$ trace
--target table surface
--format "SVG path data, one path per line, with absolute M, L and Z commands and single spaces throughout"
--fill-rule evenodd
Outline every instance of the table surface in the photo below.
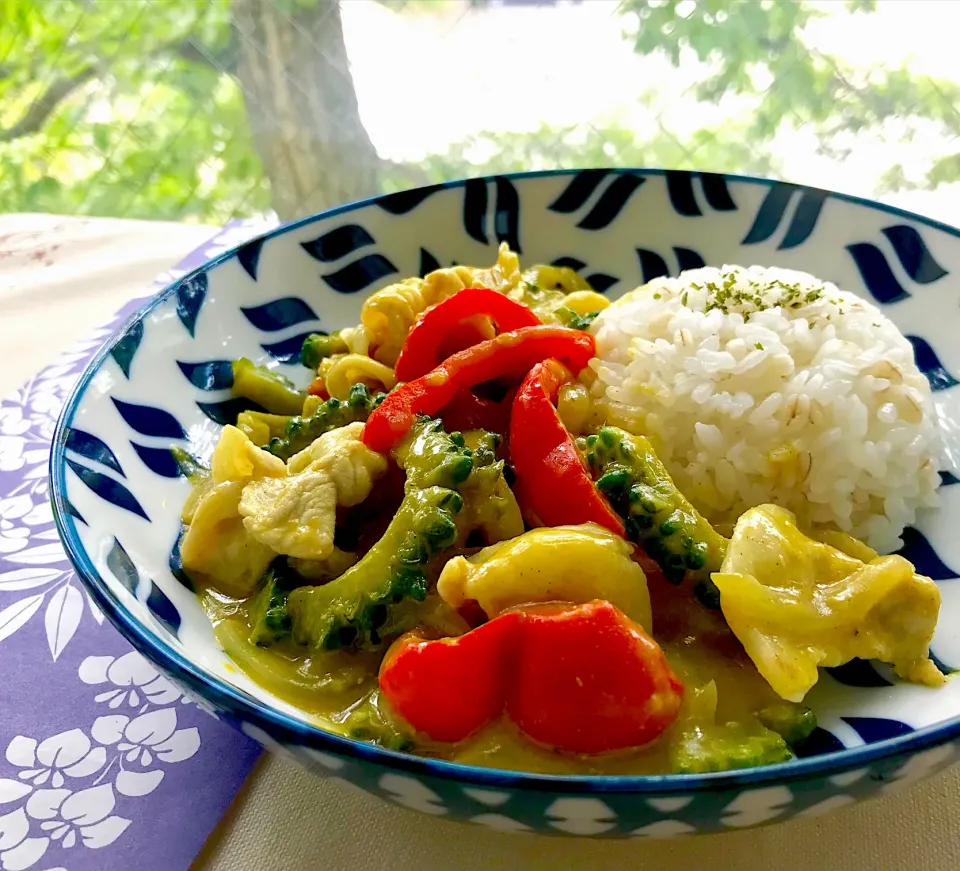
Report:
M 592 841 L 503 834 L 429 817 L 387 804 L 340 783 L 323 781 L 283 760 L 265 755 L 193 867 L 194 871 L 315 871 L 330 869 L 445 871 L 544 868 L 578 871 L 603 867 L 679 871 L 709 866 L 718 871 L 806 866 L 823 871 L 900 871 L 956 871 L 960 866 L 960 832 L 953 815 L 960 804 L 960 766 L 888 797 L 838 811 L 830 816 L 769 826 L 763 829 L 669 841 Z M 105 321 L 128 299 L 139 294 L 157 276 L 214 233 L 213 228 L 163 223 L 100 219 L 73 219 L 42 215 L 0 215 L 0 347 L 5 349 L 0 375 L 0 396 L 12 391 L 74 341 Z

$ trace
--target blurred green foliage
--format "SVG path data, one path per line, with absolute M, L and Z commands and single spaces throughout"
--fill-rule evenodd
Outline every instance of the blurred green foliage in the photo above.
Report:
M 235 214 L 262 211 L 269 207 L 269 192 L 249 131 L 242 94 L 226 70 L 231 64 L 230 2 L 147 2 L 132 0 L 81 3 L 70 0 L 3 0 L 0 29 L 0 211 L 31 211 L 221 222 Z
M 850 135 L 896 121 L 902 139 L 935 133 L 947 139 L 960 135 L 960 84 L 915 74 L 903 66 L 855 70 L 836 57 L 811 49 L 804 40 L 804 29 L 827 11 L 808 2 L 704 0 L 625 0 L 620 11 L 636 17 L 635 50 L 642 54 L 665 54 L 676 68 L 693 57 L 710 69 L 693 89 L 697 99 L 714 104 L 729 94 L 753 99 L 751 121 L 745 133 L 753 143 L 766 143 L 784 127 L 813 126 L 821 153 L 838 160 L 850 157 Z M 902 167 L 892 167 L 887 176 L 887 187 L 906 187 L 917 183 L 928 186 L 960 178 L 960 155 L 950 155 L 937 160 L 925 180 L 910 179 Z M 846 9 L 857 17 L 869 15 L 877 11 L 877 0 L 846 0 Z
M 270 188 L 251 136 L 242 92 L 235 79 L 237 34 L 231 19 L 231 0 L 2 0 L 0 7 L 0 210 L 119 216 L 221 223 L 233 216 L 262 212 L 270 208 Z M 850 70 L 837 58 L 810 50 L 803 31 L 822 11 L 804 0 L 696 0 L 625 0 L 619 9 L 627 38 L 638 54 L 664 57 L 676 68 L 704 65 L 692 93 L 704 103 L 716 104 L 730 96 L 747 102 L 742 120 L 680 136 L 660 126 L 642 133 L 614 121 L 598 128 L 585 123 L 561 130 L 545 125 L 531 132 L 484 131 L 412 167 L 384 162 L 379 183 L 386 190 L 469 174 L 584 165 L 653 165 L 763 174 L 780 173 L 773 139 L 785 129 L 813 128 L 821 152 L 839 161 L 848 157 L 855 132 L 882 127 L 895 118 L 900 137 L 960 135 L 960 86 L 930 79 L 899 67 L 880 70 Z M 960 180 L 960 154 L 943 155 L 920 177 L 903 166 L 891 166 L 882 182 L 888 189 L 934 185 Z M 448 12 L 454 0 L 381 0 L 382 4 L 406 16 Z M 857 16 L 874 14 L 876 0 L 847 0 L 846 7 Z M 309 7 L 316 0 L 273 0 L 297 8 Z
M 665 167 L 679 169 L 707 168 L 719 172 L 776 175 L 781 171 L 774 150 L 750 144 L 745 125 L 727 125 L 722 132 L 704 128 L 684 137 L 676 136 L 661 128 L 645 138 L 632 129 L 615 124 L 601 126 L 580 125 L 558 128 L 543 124 L 535 131 L 521 134 L 501 131 L 480 133 L 440 154 L 427 156 L 421 166 L 427 181 L 434 182 L 475 174 L 481 167 L 483 172 L 502 173 L 545 169 L 600 166 Z M 399 167 L 387 182 L 398 188 L 421 182 L 415 174 L 405 174 Z

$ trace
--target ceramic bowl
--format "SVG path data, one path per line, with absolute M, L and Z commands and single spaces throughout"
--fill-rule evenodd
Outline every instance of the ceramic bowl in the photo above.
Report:
M 366 295 L 393 281 L 456 263 L 492 264 L 499 241 L 507 241 L 526 263 L 557 263 L 574 267 L 612 298 L 656 276 L 706 264 L 774 265 L 805 270 L 878 303 L 913 342 L 918 364 L 930 380 L 947 443 L 941 508 L 905 532 L 905 555 L 941 586 L 943 605 L 932 654 L 945 673 L 960 667 L 960 481 L 960 231 L 859 198 L 772 181 L 681 171 L 589 169 L 475 179 L 386 195 L 287 224 L 221 255 L 160 292 L 113 335 L 87 367 L 65 406 L 53 443 L 51 474 L 57 526 L 76 571 L 107 616 L 137 649 L 217 716 L 308 768 L 419 811 L 509 831 L 576 835 L 664 837 L 725 830 L 828 811 L 902 786 L 954 762 L 960 743 L 960 685 L 952 681 L 938 691 L 894 682 L 885 668 L 861 661 L 825 674 L 809 699 L 821 722 L 805 758 L 775 766 L 699 776 L 616 777 L 542 776 L 471 767 L 400 754 L 325 733 L 230 667 L 171 553 L 179 531 L 179 509 L 189 489 L 168 452 L 175 445 L 208 455 L 222 426 L 234 413 L 227 360 L 242 355 L 274 365 L 302 384 L 310 374 L 295 362 L 304 334 L 354 325 Z

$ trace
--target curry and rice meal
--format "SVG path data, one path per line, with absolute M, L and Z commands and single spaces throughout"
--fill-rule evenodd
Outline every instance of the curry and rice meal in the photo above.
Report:
M 874 305 L 805 273 L 762 267 L 703 268 L 649 282 L 612 303 L 570 269 L 539 265 L 524 270 L 504 244 L 492 268 L 457 266 L 391 285 L 366 299 L 358 327 L 305 339 L 301 360 L 315 378 L 304 392 L 273 371 L 241 358 L 233 363 L 233 392 L 252 407 L 224 430 L 208 463 L 178 454 L 192 487 L 184 509 L 180 554 L 227 654 L 245 674 L 328 730 L 395 749 L 472 764 L 547 773 L 695 773 L 789 761 L 817 725 L 803 701 L 824 668 L 863 658 L 886 662 L 899 679 L 936 687 L 945 679 L 927 655 L 941 603 L 937 586 L 894 552 L 919 509 L 935 507 L 941 444 L 928 381 L 915 365 L 911 344 Z

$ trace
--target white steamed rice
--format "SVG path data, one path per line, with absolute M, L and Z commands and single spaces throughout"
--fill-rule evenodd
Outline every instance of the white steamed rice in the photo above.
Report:
M 725 266 L 687 271 L 677 278 L 658 278 L 622 298 L 599 316 L 593 326 L 599 353 L 586 377 L 600 410 L 611 423 L 649 437 L 680 489 L 709 519 L 726 525 L 749 507 L 771 501 L 795 512 L 803 524 L 837 526 L 884 553 L 897 549 L 904 526 L 914 521 L 916 509 L 935 505 L 941 441 L 927 379 L 917 368 L 910 343 L 874 305 L 802 272 L 774 268 Z

